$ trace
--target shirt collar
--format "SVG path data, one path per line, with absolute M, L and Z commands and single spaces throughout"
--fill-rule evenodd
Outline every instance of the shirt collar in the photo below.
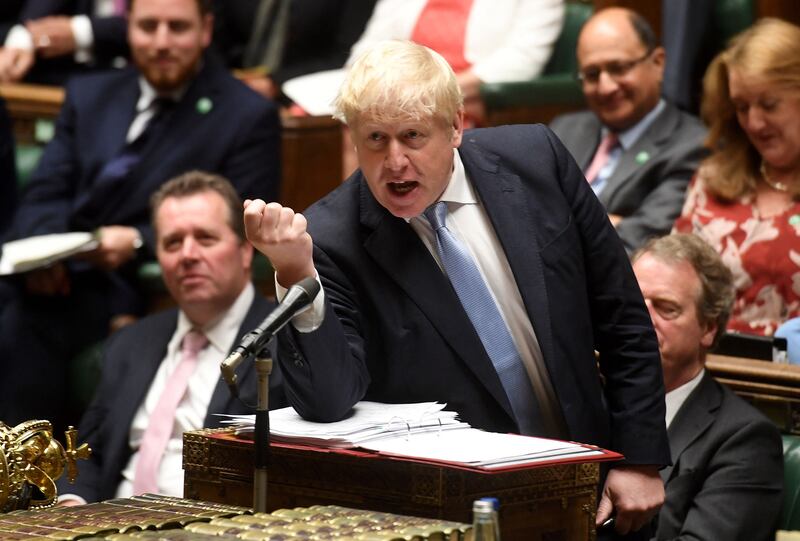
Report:
M 638 123 L 624 131 L 617 134 L 620 145 L 625 151 L 635 144 L 646 130 L 650 127 L 666 106 L 666 102 L 661 98 L 657 105 L 641 119 Z M 609 130 L 603 126 L 602 132 L 602 136 L 605 136 Z
M 161 97 L 170 98 L 177 103 L 179 102 L 186 92 L 188 84 L 174 91 L 163 96 L 160 96 L 152 85 L 142 76 L 140 76 L 138 81 L 140 90 L 140 95 L 136 105 L 136 112 L 141 113 L 151 107 L 156 98 Z
M 705 373 L 704 367 L 693 379 L 665 394 L 666 416 L 666 424 L 668 428 L 685 401 L 692 392 L 699 384 Z
M 255 293 L 253 284 L 249 282 L 226 312 L 205 326 L 201 329 L 213 347 L 217 350 L 226 353 L 232 348 L 232 343 L 247 312 L 254 299 Z M 194 327 L 182 309 L 179 313 L 177 327 L 174 337 L 179 345 L 185 334 Z

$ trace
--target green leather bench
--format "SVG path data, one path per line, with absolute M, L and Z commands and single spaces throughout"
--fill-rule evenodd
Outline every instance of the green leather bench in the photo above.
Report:
M 800 436 L 795 435 L 783 434 L 784 466 L 784 496 L 781 519 L 778 529 L 785 530 L 800 530 Z

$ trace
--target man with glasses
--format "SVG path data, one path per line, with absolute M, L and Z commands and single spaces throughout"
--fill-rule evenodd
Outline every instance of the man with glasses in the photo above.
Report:
M 705 152 L 702 145 L 705 131 L 699 120 L 680 111 L 660 97 L 666 55 L 649 24 L 638 13 L 622 8 L 609 8 L 597 13 L 587 21 L 580 34 L 577 48 L 578 74 L 589 110 L 560 116 L 550 125 L 575 158 L 607 212 L 629 253 L 642 245 L 648 238 L 663 235 L 669 231 L 682 206 L 687 185 Z

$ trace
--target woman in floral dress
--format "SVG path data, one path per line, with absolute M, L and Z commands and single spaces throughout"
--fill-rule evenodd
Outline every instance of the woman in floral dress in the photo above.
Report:
M 775 19 L 763 19 L 734 39 L 729 47 L 712 62 L 705 76 L 702 115 L 709 128 L 708 144 L 713 154 L 704 161 L 690 186 L 684 209 L 675 224 L 676 231 L 697 233 L 716 249 L 734 273 L 737 298 L 728 328 L 740 332 L 770 335 L 786 320 L 800 315 L 800 27 Z

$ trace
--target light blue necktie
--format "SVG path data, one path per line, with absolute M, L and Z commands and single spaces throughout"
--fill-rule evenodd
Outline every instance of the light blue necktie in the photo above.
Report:
M 475 262 L 465 247 L 453 235 L 446 226 L 447 204 L 443 200 L 426 209 L 424 213 L 436 234 L 438 251 L 443 267 L 498 374 L 509 400 L 521 433 L 529 435 L 542 433 L 539 429 L 539 408 L 528 375 L 505 322 Z

